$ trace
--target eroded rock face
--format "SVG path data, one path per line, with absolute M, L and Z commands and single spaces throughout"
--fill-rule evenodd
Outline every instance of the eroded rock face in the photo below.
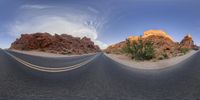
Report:
M 179 44 L 179 43 L 174 42 L 169 38 L 164 36 L 160 36 L 153 35 L 149 36 L 142 40 L 145 42 L 149 42 L 153 43 L 153 47 L 155 48 L 155 53 L 157 58 L 160 59 L 158 58 L 164 56 L 162 55 L 167 55 L 168 57 L 172 57 L 178 55 L 179 51 L 178 52 Z
M 128 40 L 133 41 L 138 41 L 140 37 L 141 36 L 130 36 L 129 35 Z
M 162 37 L 167 38 L 172 41 L 173 41 L 172 37 L 170 36 L 165 32 L 161 30 L 147 30 L 149 31 L 145 31 L 143 37 L 144 38 L 146 38 L 150 36 L 158 36 Z
M 194 47 L 194 43 L 191 35 L 188 35 L 184 37 L 184 38 L 180 43 L 181 48 L 185 48 L 192 49 Z
M 156 58 L 162 57 L 164 55 L 168 57 L 172 57 L 180 55 L 181 52 L 180 49 L 183 48 L 191 49 L 195 47 L 191 36 L 189 35 L 185 36 L 183 40 L 179 43 L 178 42 L 174 42 L 173 38 L 170 36 L 165 32 L 161 30 L 147 30 L 149 31 L 145 31 L 143 36 L 130 36 L 127 38 L 132 44 L 134 40 L 135 41 L 141 40 L 144 42 L 142 43 L 149 42 L 153 43 L 153 46 L 155 49 Z M 119 43 L 118 43 L 114 45 L 108 47 L 105 51 L 108 53 L 122 53 L 122 48 L 126 46 L 126 42 L 124 41 Z
M 73 37 L 70 35 L 64 34 L 60 35 L 56 34 L 53 36 L 48 33 L 36 33 L 32 34 L 22 34 L 21 37 L 11 44 L 11 49 L 24 50 L 37 50 L 47 52 L 62 54 L 77 54 L 92 53 L 100 51 L 100 48 L 92 42 L 89 38 L 85 37 L 81 38 L 83 39 L 77 37 Z
M 108 53 L 120 54 L 123 48 L 126 44 L 126 41 L 122 41 L 122 42 L 112 45 L 108 47 L 106 47 L 108 48 L 104 51 Z

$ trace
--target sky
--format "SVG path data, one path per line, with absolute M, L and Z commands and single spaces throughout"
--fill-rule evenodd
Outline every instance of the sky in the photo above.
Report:
M 90 38 L 94 43 L 98 45 L 103 49 L 109 45 L 117 43 L 124 40 L 129 36 L 143 35 L 143 32 L 147 30 L 154 29 L 162 30 L 168 33 L 175 41 L 180 42 L 186 34 L 191 34 L 196 45 L 200 45 L 200 0 L 0 0 L 0 48 L 9 48 L 11 43 L 21 36 L 19 34 L 27 33 L 44 32 L 48 32 L 52 34 L 61 34 L 65 33 L 77 37 L 82 37 L 86 36 Z

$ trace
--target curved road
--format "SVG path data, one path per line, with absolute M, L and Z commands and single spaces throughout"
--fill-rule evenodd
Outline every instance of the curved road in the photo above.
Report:
M 70 66 L 68 65 L 73 65 L 87 60 L 93 57 L 94 55 L 95 54 L 87 55 L 80 56 L 66 57 L 51 57 L 53 58 L 47 57 L 41 57 L 29 55 L 15 52 L 7 50 L 7 52 L 8 52 L 13 55 L 28 62 L 32 64 L 35 64 L 41 66 L 46 66 L 54 68 L 55 67 L 63 67 L 67 65 Z
M 140 70 L 135 69 L 131 70 L 126 69 L 126 67 L 106 57 L 105 55 L 101 54 L 93 60 L 87 64 L 77 69 L 66 72 L 56 73 L 52 73 L 42 72 L 30 69 L 15 60 L 8 55 L 2 50 L 0 50 L 0 100 L 200 100 L 200 52 L 199 52 L 186 60 L 170 68 L 159 70 L 152 70 L 148 71 Z M 84 57 L 80 59 L 86 59 Z M 65 61 L 67 62 L 67 58 Z

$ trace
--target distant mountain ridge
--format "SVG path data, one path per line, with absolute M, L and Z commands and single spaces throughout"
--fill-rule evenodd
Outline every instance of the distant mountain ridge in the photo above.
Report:
M 77 54 L 94 53 L 100 51 L 100 48 L 96 45 L 94 45 L 94 41 L 93 43 L 90 38 L 85 37 L 81 38 L 77 37 L 74 37 L 70 35 L 65 34 L 57 35 L 59 34 L 52 35 L 48 33 L 34 33 L 32 34 L 22 34 L 20 38 L 18 39 L 16 39 L 16 41 L 12 43 L 10 49 L 23 50 L 35 50 L 47 52 L 61 54 Z

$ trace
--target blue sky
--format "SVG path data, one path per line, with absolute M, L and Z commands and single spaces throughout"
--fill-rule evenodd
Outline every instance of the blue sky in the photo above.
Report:
M 178 43 L 186 34 L 191 34 L 196 44 L 200 45 L 200 0 L 1 0 L 0 3 L 0 48 L 8 48 L 13 41 L 23 33 L 45 32 L 56 33 L 65 33 L 81 37 L 85 36 L 89 37 L 97 44 L 102 48 L 104 48 L 108 45 L 116 43 L 123 40 L 131 35 L 142 35 L 145 30 L 154 29 L 160 29 L 165 31 L 175 39 Z

